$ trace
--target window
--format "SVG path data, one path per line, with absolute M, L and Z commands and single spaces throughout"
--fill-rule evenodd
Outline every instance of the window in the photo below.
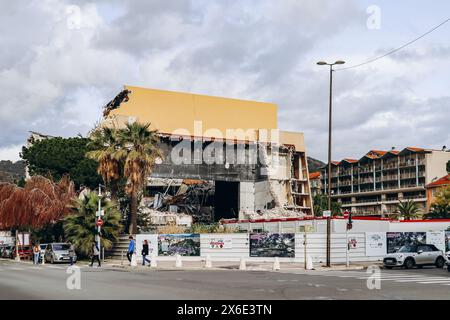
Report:
M 428 252 L 433 251 L 430 247 L 431 246 L 419 246 L 418 249 L 419 252 L 420 250 L 424 252 Z

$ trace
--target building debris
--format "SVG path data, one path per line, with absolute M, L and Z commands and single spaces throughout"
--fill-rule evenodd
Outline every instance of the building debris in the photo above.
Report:
M 132 92 L 131 91 L 126 89 L 122 91 L 116 96 L 116 97 L 107 104 L 104 107 L 103 116 L 106 117 L 108 116 L 111 111 L 118 108 L 122 102 L 126 102 L 130 100 L 129 99 L 128 94 Z

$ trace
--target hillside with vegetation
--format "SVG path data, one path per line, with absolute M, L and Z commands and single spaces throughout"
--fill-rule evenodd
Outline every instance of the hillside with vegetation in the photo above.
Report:
M 0 182 L 5 182 L 16 183 L 25 177 L 25 163 L 26 162 L 22 161 L 13 162 L 9 160 L 0 160 Z
M 319 171 L 320 168 L 326 165 L 325 163 L 319 160 L 315 159 L 311 157 L 308 157 L 308 167 L 309 173 L 310 173 L 314 172 Z

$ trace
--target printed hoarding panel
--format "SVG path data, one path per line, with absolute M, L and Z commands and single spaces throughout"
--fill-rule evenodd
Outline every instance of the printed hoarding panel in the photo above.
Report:
M 211 238 L 209 241 L 209 247 L 212 249 L 232 249 L 232 238 L 230 237 L 219 237 L 215 238 Z
M 386 234 L 385 232 L 366 232 L 366 256 L 382 256 L 386 254 L 387 253 Z
M 392 253 L 398 251 L 401 247 L 405 245 L 422 244 L 426 243 L 426 232 L 386 232 L 387 243 L 387 247 L 388 253 Z
M 445 231 L 431 231 L 426 233 L 426 243 L 435 245 L 436 247 L 437 248 L 442 251 L 445 252 L 446 245 L 445 240 Z
M 140 234 L 136 235 L 136 253 L 137 257 L 142 255 L 142 251 L 144 240 L 147 240 L 149 247 L 149 255 L 150 257 L 154 251 L 157 255 L 158 253 L 158 235 L 156 234 Z
M 251 233 L 250 236 L 250 257 L 284 257 L 295 258 L 295 233 Z
M 446 252 L 449 252 L 450 250 L 450 231 L 446 231 L 445 234 L 445 240 L 446 248 Z
M 200 256 L 200 234 L 162 234 L 158 236 L 158 255 L 163 256 L 172 256 L 178 253 L 183 256 Z

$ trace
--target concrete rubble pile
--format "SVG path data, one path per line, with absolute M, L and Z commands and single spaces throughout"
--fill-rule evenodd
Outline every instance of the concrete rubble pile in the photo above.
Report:
M 145 199 L 142 203 L 142 211 L 149 214 L 153 224 L 169 224 L 172 222 L 175 224 L 184 224 L 189 225 L 193 222 L 204 223 L 211 223 L 213 219 L 213 208 L 211 205 L 211 199 L 214 195 L 214 186 L 206 181 L 201 181 L 185 180 L 178 189 L 175 195 L 171 195 L 166 192 L 162 193 L 158 193 L 153 197 Z
M 245 212 L 244 215 L 244 219 L 256 220 L 257 219 L 266 219 L 287 218 L 302 218 L 307 216 L 306 214 L 300 211 L 297 211 L 285 209 L 281 207 L 277 207 L 275 208 L 258 212 Z

